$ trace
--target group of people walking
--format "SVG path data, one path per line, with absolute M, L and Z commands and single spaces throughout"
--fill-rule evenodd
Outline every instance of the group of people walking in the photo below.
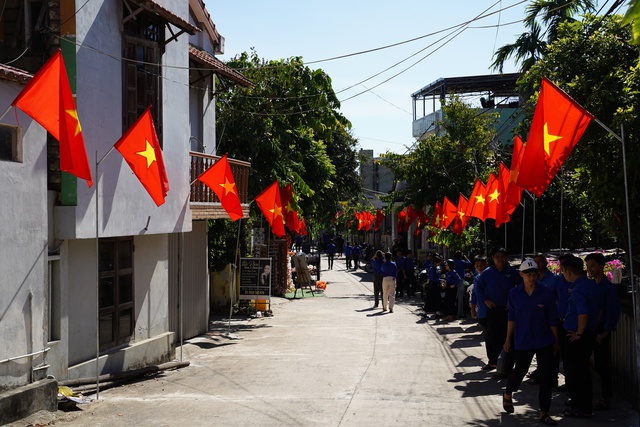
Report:
M 604 274 L 605 259 L 602 253 L 591 253 L 584 260 L 571 254 L 560 255 L 560 275 L 555 275 L 547 268 L 548 260 L 542 253 L 524 260 L 517 270 L 508 263 L 506 250 L 499 248 L 491 252 L 491 265 L 485 268 L 486 262 L 481 256 L 474 259 L 474 267 L 479 274 L 475 277 L 470 303 L 472 316 L 477 318 L 484 331 L 488 363 L 483 369 L 488 370 L 495 369 L 500 354 L 504 352 L 507 361 L 505 371 L 494 375 L 495 379 L 507 378 L 507 383 L 502 399 L 504 411 L 514 413 L 512 394 L 518 390 L 535 355 L 537 362 L 537 368 L 530 382 L 539 384 L 540 422 L 549 425 L 557 425 L 549 413 L 553 388 L 557 387 L 560 360 L 564 369 L 565 387 L 569 392 L 570 398 L 567 402 L 566 417 L 591 418 L 593 410 L 605 410 L 610 408 L 613 393 L 610 362 L 610 337 L 617 324 L 620 308 L 616 289 Z M 602 386 L 602 397 L 594 405 L 590 360 L 592 353 Z

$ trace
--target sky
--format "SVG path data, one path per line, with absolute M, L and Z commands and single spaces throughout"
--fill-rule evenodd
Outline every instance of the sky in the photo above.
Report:
M 352 131 L 361 148 L 374 150 L 375 157 L 387 151 L 403 153 L 416 141 L 412 136 L 413 107 L 411 94 L 440 78 L 494 74 L 490 67 L 494 50 L 512 42 L 525 31 L 522 22 L 527 1 L 517 0 L 459 0 L 433 1 L 396 0 L 392 2 L 377 2 L 353 0 L 314 2 L 302 0 L 251 0 L 216 2 L 204 0 L 218 31 L 225 39 L 224 54 L 217 57 L 225 61 L 253 47 L 261 59 L 274 60 L 299 56 L 311 69 L 322 69 L 331 77 L 334 90 L 341 101 L 340 111 L 353 125 Z M 504 73 L 518 71 L 514 63 L 505 64 Z M 461 33 L 461 28 L 447 29 L 473 20 Z M 329 60 L 344 55 L 349 57 Z M 469 101 L 479 103 L 477 98 Z

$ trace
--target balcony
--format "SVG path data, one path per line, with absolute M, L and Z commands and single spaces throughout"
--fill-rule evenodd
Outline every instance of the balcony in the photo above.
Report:
M 221 206 L 220 202 L 214 192 L 201 182 L 196 179 L 199 176 L 215 163 L 221 157 L 191 151 L 190 154 L 191 163 L 190 168 L 190 182 L 192 182 L 190 192 L 190 205 L 193 220 L 212 219 L 226 219 L 229 217 Z M 249 213 L 248 188 L 249 173 L 252 163 L 228 158 L 242 207 L 243 214 L 248 217 Z

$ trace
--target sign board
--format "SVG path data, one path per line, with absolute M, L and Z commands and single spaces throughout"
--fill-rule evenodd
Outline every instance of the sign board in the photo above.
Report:
M 240 258 L 240 286 L 239 291 L 241 299 L 270 300 L 271 291 L 272 263 L 272 258 Z

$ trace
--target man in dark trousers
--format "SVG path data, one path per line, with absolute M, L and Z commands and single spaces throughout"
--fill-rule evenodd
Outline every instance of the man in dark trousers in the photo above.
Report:
M 514 287 L 522 283 L 522 278 L 517 270 L 508 263 L 507 252 L 505 248 L 494 248 L 491 252 L 491 257 L 494 264 L 483 271 L 476 284 L 477 290 L 478 304 L 484 303 L 487 308 L 487 330 L 488 336 L 487 343 L 491 343 L 494 347 L 492 354 L 499 355 L 501 351 L 506 338 L 507 333 L 508 315 L 507 306 L 509 291 Z M 492 378 L 497 379 L 503 379 L 507 377 L 507 374 L 500 374 L 496 373 Z
M 572 284 L 564 324 L 567 355 L 567 364 L 565 368 L 571 401 L 571 407 L 565 411 L 565 416 L 575 418 L 588 418 L 592 416 L 592 383 L 590 361 L 596 339 L 596 330 L 598 323 L 601 306 L 600 298 L 601 294 L 596 282 L 587 278 L 584 271 L 584 264 L 582 259 L 572 255 L 560 260 L 560 269 L 566 280 Z

